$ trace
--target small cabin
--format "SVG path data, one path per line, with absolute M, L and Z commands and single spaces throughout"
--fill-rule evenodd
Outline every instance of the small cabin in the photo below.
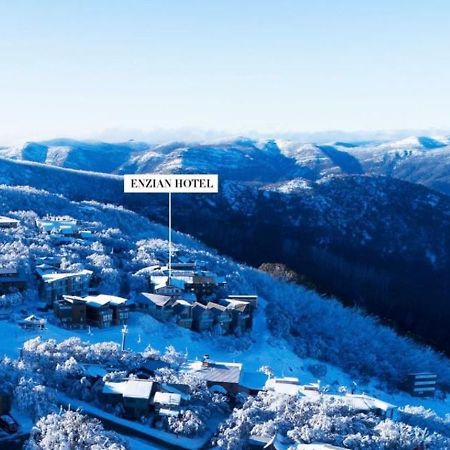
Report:
M 20 326 L 24 329 L 35 330 L 41 330 L 45 329 L 46 324 L 46 320 L 42 318 L 38 318 L 38 317 L 34 315 L 31 315 L 18 322 L 19 326 Z

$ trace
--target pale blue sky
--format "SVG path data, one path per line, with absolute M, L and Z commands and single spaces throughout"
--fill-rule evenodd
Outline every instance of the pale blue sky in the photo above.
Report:
M 182 0 L 140 1 L 0 0 L 0 143 L 19 138 L 108 136 L 109 130 L 122 130 L 125 136 L 141 130 L 190 128 L 206 130 L 224 130 L 232 133 L 297 131 L 450 128 L 450 2 L 443 0 L 338 0 L 247 0 Z

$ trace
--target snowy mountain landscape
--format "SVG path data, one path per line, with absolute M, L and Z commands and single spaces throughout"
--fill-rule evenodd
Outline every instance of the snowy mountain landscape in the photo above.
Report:
M 181 142 L 153 145 L 148 143 L 132 141 L 114 144 L 100 142 L 63 139 L 27 143 L 0 149 L 0 156 L 18 160 L 32 161 L 67 168 L 114 174 L 133 173 L 209 172 L 218 170 L 226 180 L 277 182 L 299 178 L 316 181 L 331 175 L 360 174 L 389 176 L 423 185 L 446 194 L 450 193 L 449 165 L 450 161 L 450 138 L 446 136 L 431 137 L 425 136 L 412 137 L 390 141 L 303 143 L 279 139 L 260 141 L 245 138 L 223 141 L 199 143 Z
M 0 1 L 0 390 L 0 450 L 450 450 L 450 128 L 448 119 L 450 58 L 450 2 L 270 1 L 86 1 Z
M 393 141 L 315 144 L 305 144 L 280 140 L 257 141 L 243 138 L 209 143 L 175 143 L 154 145 L 132 141 L 118 144 L 60 139 L 10 147 L 1 149 L 0 182 L 16 185 L 30 185 L 63 195 L 72 200 L 92 200 L 124 206 L 162 224 L 166 224 L 167 206 L 165 196 L 123 195 L 121 173 L 220 173 L 221 189 L 218 196 L 179 196 L 175 197 L 174 221 L 178 230 L 191 234 L 222 253 L 255 267 L 265 263 L 283 263 L 296 272 L 304 283 L 321 293 L 339 298 L 344 304 L 361 308 L 395 327 L 400 331 L 448 353 L 450 310 L 448 303 L 450 292 L 446 274 L 450 271 L 449 224 L 450 203 L 447 194 L 447 161 L 449 153 L 448 138 L 422 136 Z
M 450 389 L 448 277 L 450 266 L 450 210 L 445 169 L 449 141 L 443 138 L 414 138 L 399 142 L 311 144 L 243 139 L 230 142 L 156 145 L 134 142 L 111 144 L 60 139 L 5 148 L 0 151 L 0 215 L 8 226 L 0 227 L 0 275 L 16 286 L 0 296 L 1 363 L 4 397 L 12 399 L 10 414 L 19 425 L 19 432 L 0 434 L 0 448 L 52 449 L 64 444 L 69 435 L 82 448 L 115 449 L 166 448 L 249 448 L 450 449 Z M 135 173 L 220 173 L 220 192 L 216 195 L 173 195 L 174 253 L 179 265 L 197 269 L 196 276 L 217 276 L 215 292 L 178 292 L 179 286 L 156 286 L 148 281 L 167 273 L 167 199 L 165 195 L 124 195 L 122 174 Z M 126 333 L 121 322 L 98 325 L 95 315 L 79 326 L 60 311 L 80 303 L 87 293 L 87 310 L 106 307 L 102 299 L 127 301 Z M 181 321 L 184 316 L 164 317 L 141 307 L 145 291 L 159 310 L 167 306 L 217 310 L 213 326 L 202 331 Z M 251 327 L 223 333 L 223 318 L 232 305 L 245 307 L 244 297 L 257 296 L 257 307 L 250 309 Z M 407 381 L 411 374 L 431 374 L 438 378 L 432 396 L 416 396 Z M 90 274 L 88 292 L 81 294 L 71 281 L 60 290 L 47 287 L 46 282 L 85 273 Z M 296 284 L 257 269 L 262 263 L 282 263 L 295 272 Z M 145 388 L 150 389 L 144 410 L 134 411 Z M 225 382 L 217 373 L 227 371 Z M 163 405 L 154 398 L 168 398 Z M 248 317 L 236 311 L 239 320 Z

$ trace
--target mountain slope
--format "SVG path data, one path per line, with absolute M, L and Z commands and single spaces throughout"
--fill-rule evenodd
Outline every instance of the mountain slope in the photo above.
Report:
M 300 357 L 318 359 L 335 365 L 357 378 L 374 377 L 392 386 L 400 386 L 406 374 L 417 368 L 418 360 L 422 370 L 433 370 L 441 375 L 443 387 L 450 389 L 450 365 L 449 360 L 406 339 L 398 336 L 390 329 L 365 316 L 360 311 L 343 307 L 334 299 L 325 299 L 316 293 L 299 286 L 280 282 L 263 273 L 238 264 L 218 254 L 201 243 L 185 235 L 174 233 L 174 244 L 179 253 L 206 262 L 212 271 L 225 276 L 230 290 L 236 292 L 255 292 L 266 301 L 263 316 L 258 316 L 256 328 L 249 339 L 214 338 L 204 337 L 201 350 L 222 351 L 226 349 L 248 352 L 254 349 L 264 362 L 264 355 L 280 353 L 287 355 L 286 345 Z M 35 256 L 63 254 L 67 264 L 95 265 L 95 261 L 109 259 L 109 268 L 117 273 L 114 285 L 128 285 L 129 295 L 133 294 L 132 274 L 137 272 L 151 262 L 165 257 L 167 250 L 167 229 L 129 211 L 93 202 L 71 202 L 61 196 L 28 188 L 2 186 L 0 190 L 0 212 L 20 218 L 20 228 L 0 234 L 1 254 L 6 254 L 11 244 L 25 271 L 31 275 Z M 48 213 L 69 215 L 82 221 L 94 228 L 101 238 L 101 245 L 82 244 L 60 247 L 51 245 L 50 240 L 42 237 L 35 226 L 34 218 Z M 152 339 L 170 344 L 170 337 L 173 332 L 161 325 L 158 334 Z M 111 247 L 121 250 L 112 254 L 107 250 Z M 373 364 L 373 360 L 383 360 L 383 364 Z M 196 340 L 194 335 L 189 335 L 188 339 Z M 399 362 L 397 355 L 401 353 L 402 357 Z M 347 332 L 352 329 L 352 336 Z
M 17 146 L 0 150 L 0 156 L 13 159 L 44 163 L 49 165 L 73 169 L 94 171 L 95 172 L 114 173 L 124 164 L 132 158 L 134 154 L 150 149 L 148 144 L 131 141 L 124 143 L 113 144 L 101 142 L 87 142 L 68 139 L 55 139 L 53 140 L 38 142 L 28 142 L 22 145 Z
M 325 293 L 337 296 L 347 305 L 355 305 L 379 316 L 405 333 L 411 333 L 444 351 L 448 351 L 450 311 L 448 300 L 450 287 L 446 275 L 450 270 L 450 198 L 420 186 L 385 177 L 351 175 L 329 178 L 316 182 L 298 179 L 275 183 L 222 181 L 219 195 L 173 195 L 173 224 L 176 229 L 192 234 L 223 253 L 255 266 L 265 262 L 283 262 L 296 271 L 303 281 Z M 163 224 L 167 221 L 167 195 L 123 194 L 122 177 L 62 169 L 34 163 L 0 160 L 0 182 L 15 185 L 29 185 L 63 195 L 73 200 L 93 200 L 125 206 Z
M 448 137 L 438 137 L 418 136 L 395 141 L 373 142 L 339 142 L 324 144 L 309 144 L 280 140 L 259 141 L 243 138 L 233 140 L 201 143 L 176 142 L 162 145 L 151 145 L 132 141 L 124 143 L 114 144 L 57 139 L 51 141 L 31 142 L 21 146 L 0 149 L 0 157 L 38 162 L 68 168 L 107 173 L 172 173 L 219 172 L 224 180 L 273 182 L 290 180 L 301 177 L 307 180 L 317 181 L 330 175 L 369 174 L 389 176 L 424 185 L 450 195 L 450 141 Z

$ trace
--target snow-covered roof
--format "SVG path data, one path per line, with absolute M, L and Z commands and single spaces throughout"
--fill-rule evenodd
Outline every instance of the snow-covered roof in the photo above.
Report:
M 87 296 L 83 297 L 66 295 L 63 296 L 66 301 L 73 302 L 74 300 L 83 301 L 88 305 L 95 308 L 99 308 L 110 304 L 115 305 L 120 305 L 125 304 L 128 300 L 125 298 L 115 296 L 106 294 L 101 294 L 94 296 Z
M 228 308 L 231 309 L 243 312 L 248 307 L 249 303 L 249 302 L 244 301 L 234 300 L 228 298 L 224 301 L 228 304 Z
M 171 277 L 170 280 L 168 276 L 158 276 L 156 277 L 152 277 L 152 282 L 155 286 L 155 290 L 158 290 L 168 286 L 173 287 L 175 287 L 181 289 L 185 289 L 185 283 L 184 281 L 177 278 Z
M 216 279 L 217 277 L 215 273 L 207 271 L 189 270 L 171 270 L 171 280 L 178 280 L 179 283 L 187 284 L 206 283 L 211 283 L 215 284 L 217 283 Z M 168 279 L 168 275 L 169 271 L 163 268 L 157 272 L 162 275 L 152 275 L 151 278 L 152 283 L 157 284 L 163 283 Z
M 154 399 L 154 403 L 157 403 L 162 405 L 179 406 L 181 402 L 181 395 L 179 394 L 159 391 L 155 393 Z
M 3 224 L 18 224 L 19 222 L 19 220 L 18 220 L 4 216 L 0 216 L 0 225 Z
M 71 234 L 75 232 L 76 230 L 75 225 L 61 225 L 58 227 L 58 231 L 63 234 Z
M 76 226 L 78 222 L 75 219 L 65 216 L 61 217 L 47 217 L 43 219 L 38 219 L 36 220 L 36 224 L 40 226 L 53 226 L 51 227 L 59 226 L 57 227 L 64 226 Z
M 175 417 L 179 415 L 179 413 L 178 411 L 165 408 L 161 408 L 159 411 L 159 415 L 162 416 L 170 416 Z
M 346 404 L 357 410 L 362 411 L 368 411 L 377 410 L 386 411 L 397 408 L 395 405 L 389 403 L 367 395 L 363 394 L 359 395 L 355 394 L 347 394 L 342 397 Z
M 22 320 L 28 323 L 44 324 L 46 323 L 46 319 L 40 318 L 34 315 L 31 315 Z
M 125 382 L 105 382 L 102 391 L 103 394 L 111 394 L 122 395 L 124 391 L 125 387 Z
M 98 304 L 100 307 L 109 303 L 115 305 L 121 305 L 126 303 L 128 299 L 120 297 L 106 294 L 100 294 L 95 296 L 90 296 L 84 297 L 84 300 L 89 304 L 93 304 L 91 305 Z
M 167 295 L 163 295 L 150 293 L 142 292 L 140 296 L 138 301 L 142 303 L 142 301 L 146 300 L 156 305 L 161 307 L 166 305 L 169 301 L 171 301 L 172 297 Z
M 192 305 L 190 302 L 183 299 L 180 299 L 176 300 L 174 305 L 179 305 L 189 307 Z
M 298 378 L 294 377 L 283 377 L 281 378 L 272 378 L 268 380 L 265 385 L 265 390 L 271 390 L 279 394 L 291 396 L 301 395 L 302 396 L 315 397 L 319 395 L 318 386 L 308 385 L 300 385 Z
M 229 294 L 226 299 L 244 301 L 249 302 L 253 302 L 257 300 L 258 298 L 258 296 L 257 295 L 249 294 Z
M 94 273 L 91 271 L 86 269 L 76 272 L 62 272 L 42 273 L 42 275 L 38 269 L 38 271 L 43 281 L 47 283 L 50 283 L 67 278 L 75 277 L 80 276 L 90 276 Z
M 193 306 L 193 309 L 200 308 L 202 310 L 206 310 L 207 308 L 207 306 L 201 303 L 196 301 L 197 302 L 194 302 L 192 306 Z
M 210 361 L 206 364 L 201 361 L 196 361 L 192 362 L 188 362 L 183 366 L 182 371 L 187 372 L 192 372 L 209 382 L 236 383 L 237 385 L 240 381 L 242 368 L 242 363 L 216 362 Z
M 227 310 L 226 306 L 224 306 L 214 302 L 208 302 L 207 306 L 206 304 L 207 309 L 210 309 L 219 311 L 223 312 Z
M 125 383 L 125 387 L 123 391 L 123 396 L 129 398 L 149 399 L 152 391 L 153 386 L 153 382 L 145 380 L 129 380 Z

